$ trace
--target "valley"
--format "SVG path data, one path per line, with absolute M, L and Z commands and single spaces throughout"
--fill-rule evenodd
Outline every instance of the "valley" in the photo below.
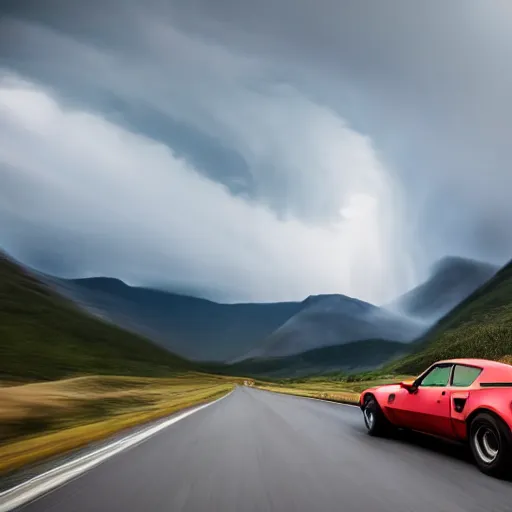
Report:
M 451 357 L 481 357 L 510 361 L 512 354 L 512 262 L 503 268 L 434 324 L 426 325 L 396 312 L 341 295 L 309 297 L 301 303 L 227 305 L 155 290 L 131 288 L 121 282 L 105 278 L 64 282 L 34 273 L 4 255 L 0 260 L 0 419 L 0 471 L 4 472 L 68 451 L 170 413 L 223 396 L 250 376 L 256 379 L 254 385 L 265 390 L 344 403 L 356 403 L 359 391 L 371 385 L 411 378 L 436 360 Z M 204 360 L 202 348 L 210 343 L 206 355 L 213 353 L 215 338 L 222 347 L 220 360 Z M 196 357 L 190 359 L 169 351 L 169 346 L 186 346 L 189 351 L 196 347 Z M 159 336 L 148 335 L 163 325 L 174 333 L 168 344 Z M 413 293 L 416 304 L 428 282 Z M 449 282 L 444 294 L 453 298 L 454 292 Z M 238 342 L 245 332 L 252 332 L 253 337 Z M 391 334 L 387 338 L 370 337 L 379 333 Z M 210 327 L 218 338 L 206 337 Z

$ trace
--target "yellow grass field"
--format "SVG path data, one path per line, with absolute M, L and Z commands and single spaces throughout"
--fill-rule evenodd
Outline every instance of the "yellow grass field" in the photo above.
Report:
M 269 385 L 262 385 L 257 388 L 270 391 L 299 396 L 336 401 L 342 403 L 358 404 L 359 393 L 357 393 L 346 391 L 316 391 L 306 388 L 289 387 Z
M 213 376 L 190 372 L 170 378 L 147 378 L 104 376 L 89 376 L 63 380 L 12 386 L 4 382 L 0 388 L 0 474 L 16 469 L 22 466 L 48 458 L 105 438 L 126 428 L 163 417 L 184 408 L 214 400 L 226 394 L 233 389 L 236 383 L 243 383 L 242 379 Z
M 413 378 L 410 376 L 384 376 L 381 378 L 372 380 L 351 382 L 331 380 L 321 377 L 306 379 L 299 382 L 268 383 L 262 382 L 257 382 L 256 386 L 261 389 L 287 394 L 327 400 L 343 403 L 357 404 L 362 391 L 370 387 L 384 384 L 395 383 Z

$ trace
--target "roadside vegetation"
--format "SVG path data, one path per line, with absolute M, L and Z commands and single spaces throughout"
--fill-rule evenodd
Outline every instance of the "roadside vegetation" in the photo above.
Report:
M 149 341 L 82 312 L 71 303 L 54 292 L 34 276 L 0 253 L 0 474 L 43 459 L 61 454 L 107 437 L 124 429 L 162 417 L 184 408 L 213 400 L 229 392 L 240 379 L 199 373 L 196 365 L 170 353 Z
M 20 385 L 0 387 L 0 475 L 32 463 L 73 450 L 94 441 L 98 441 L 124 429 L 166 416 L 182 409 L 211 401 L 224 395 L 233 389 L 236 381 L 225 377 L 189 373 L 169 378 L 119 377 L 111 376 L 92 376 Z
M 357 404 L 361 392 L 369 387 L 384 384 L 395 383 L 413 378 L 411 375 L 385 374 L 380 375 L 374 372 L 369 372 L 358 375 L 347 375 L 339 374 L 328 376 L 313 377 L 298 379 L 288 379 L 274 382 L 256 381 L 255 386 L 261 389 L 288 394 L 313 398 L 317 398 L 342 403 Z

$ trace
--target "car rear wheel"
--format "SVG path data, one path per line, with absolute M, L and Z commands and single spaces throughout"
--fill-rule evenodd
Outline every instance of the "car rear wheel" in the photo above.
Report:
M 369 435 L 376 436 L 384 436 L 389 434 L 392 430 L 392 426 L 384 415 L 379 405 L 374 397 L 369 397 L 365 402 L 363 409 L 363 414 L 366 427 Z
M 511 459 L 512 455 L 512 442 L 510 430 L 502 420 L 492 414 L 483 412 L 478 414 L 471 422 L 469 430 L 469 437 L 471 450 L 474 458 L 480 470 L 489 475 L 500 477 L 510 474 L 512 467 Z

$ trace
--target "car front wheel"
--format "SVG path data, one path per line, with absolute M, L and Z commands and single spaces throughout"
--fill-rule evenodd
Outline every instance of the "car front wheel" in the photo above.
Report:
M 489 475 L 500 477 L 510 474 L 512 467 L 511 459 L 512 455 L 512 440 L 510 430 L 501 419 L 489 413 L 482 412 L 477 415 L 470 424 L 469 433 L 469 438 L 471 450 L 474 458 L 480 470 Z
M 371 397 L 364 403 L 363 412 L 364 420 L 369 434 L 373 436 L 383 436 L 389 434 L 392 428 L 392 426 L 384 415 L 380 407 L 375 398 Z

